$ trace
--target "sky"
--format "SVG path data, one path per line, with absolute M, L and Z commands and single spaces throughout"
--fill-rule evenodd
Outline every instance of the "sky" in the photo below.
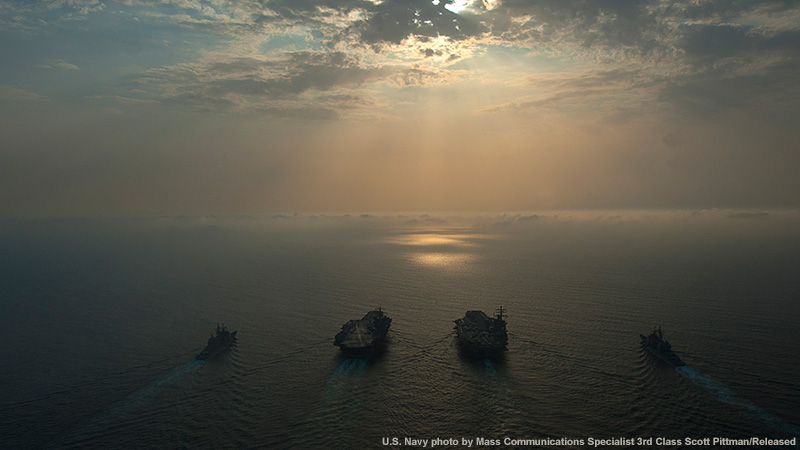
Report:
M 522 211 L 580 209 L 738 208 L 751 210 L 800 207 L 800 11 L 800 1 L 696 0 L 208 0 L 59 0 L 39 2 L 0 0 L 0 217 L 120 216 L 310 212 L 355 213 L 378 211 Z

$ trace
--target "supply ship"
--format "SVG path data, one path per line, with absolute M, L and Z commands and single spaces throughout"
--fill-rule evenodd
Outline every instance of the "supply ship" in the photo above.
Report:
M 669 342 L 663 339 L 663 335 L 660 325 L 659 328 L 652 331 L 649 336 L 639 335 L 642 341 L 642 345 L 650 352 L 662 360 L 675 367 L 685 366 L 685 364 L 673 351 Z
M 340 332 L 335 336 L 334 345 L 338 346 L 344 354 L 350 357 L 367 357 L 375 354 L 380 350 L 391 324 L 392 319 L 385 315 L 380 306 L 378 309 L 368 312 L 361 320 L 351 320 L 344 324 Z
M 232 344 L 236 342 L 236 337 L 237 331 L 229 332 L 223 324 L 221 327 L 217 323 L 216 331 L 216 335 L 211 335 L 208 340 L 207 345 L 196 357 L 196 360 L 205 360 L 210 358 L 229 348 Z
M 463 352 L 472 357 L 477 359 L 492 358 L 500 355 L 507 350 L 508 337 L 504 317 L 505 309 L 499 307 L 494 318 L 487 316 L 483 311 L 467 311 L 464 317 L 454 321 L 458 342 Z

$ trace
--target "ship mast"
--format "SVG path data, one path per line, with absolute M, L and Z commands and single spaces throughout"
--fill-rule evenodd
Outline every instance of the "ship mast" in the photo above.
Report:
M 502 306 L 501 306 L 496 310 L 497 318 L 498 319 L 502 320 L 503 318 L 503 314 L 506 312 Z

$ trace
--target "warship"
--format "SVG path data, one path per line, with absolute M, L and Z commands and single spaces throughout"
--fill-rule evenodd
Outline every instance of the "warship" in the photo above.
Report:
M 474 358 L 482 359 L 498 356 L 507 350 L 507 336 L 506 323 L 504 319 L 504 310 L 501 306 L 496 312 L 496 317 L 491 318 L 481 311 L 467 311 L 463 318 L 455 320 L 458 343 L 466 354 Z
M 340 332 L 335 336 L 334 345 L 338 346 L 345 355 L 352 357 L 365 357 L 373 354 L 380 350 L 380 345 L 383 341 L 390 327 L 392 319 L 385 315 L 380 307 L 376 310 L 370 311 L 361 320 L 351 320 L 344 324 Z
M 648 336 L 640 335 L 642 341 L 642 345 L 651 353 L 672 366 L 676 367 L 685 366 L 685 364 L 673 351 L 669 342 L 663 339 L 663 335 L 660 325 L 659 328 L 653 330 Z
M 232 345 L 236 340 L 237 331 L 229 332 L 223 324 L 221 327 L 217 323 L 216 331 L 216 335 L 211 335 L 208 340 L 207 345 L 196 357 L 196 360 L 206 360 L 220 353 Z

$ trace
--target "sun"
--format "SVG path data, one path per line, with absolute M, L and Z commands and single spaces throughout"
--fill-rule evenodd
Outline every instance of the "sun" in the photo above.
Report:
M 455 0 L 451 3 L 447 3 L 444 7 L 450 11 L 454 13 L 459 13 L 464 10 L 468 8 L 471 4 L 473 0 Z M 440 0 L 434 0 L 434 4 L 439 4 Z

